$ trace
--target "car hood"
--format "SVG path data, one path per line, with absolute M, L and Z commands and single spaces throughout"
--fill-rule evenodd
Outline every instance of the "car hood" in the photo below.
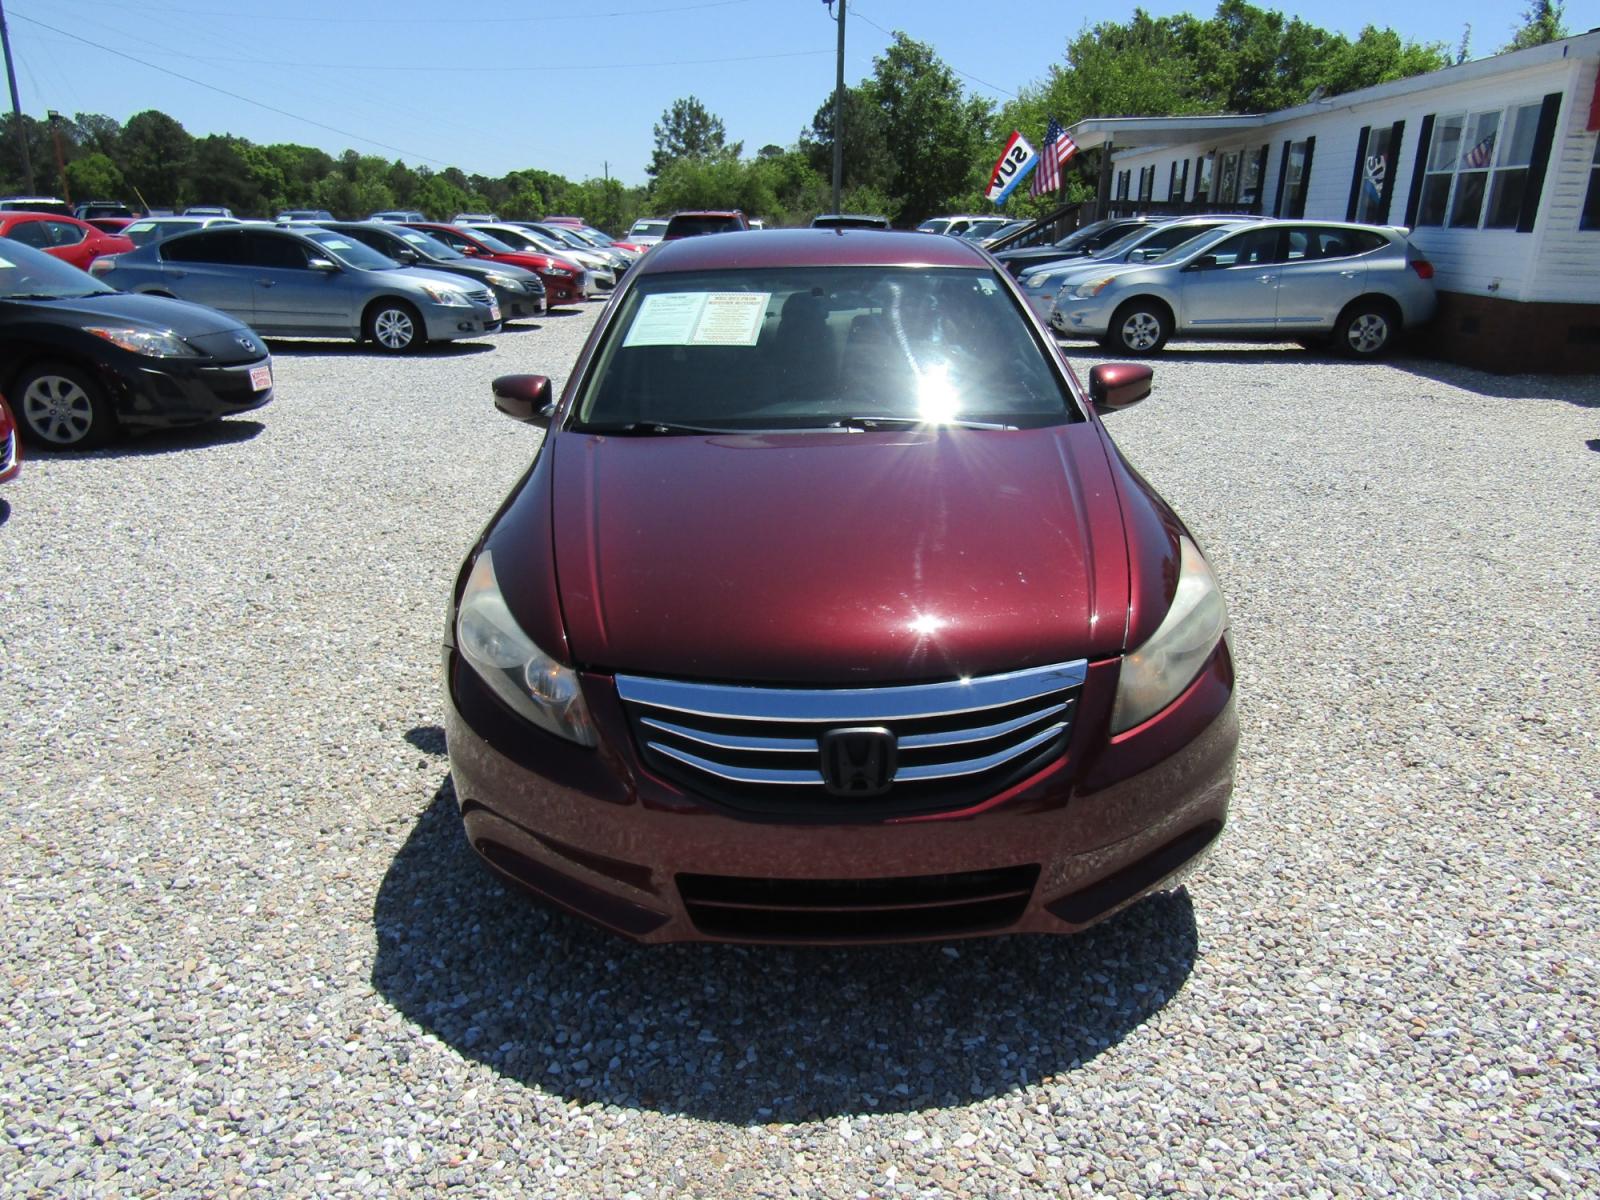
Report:
M 180 300 L 134 293 L 112 292 L 58 300 L 12 302 L 34 305 L 40 315 L 48 314 L 53 323 L 80 325 L 110 321 L 140 326 L 154 330 L 170 330 L 188 339 L 218 333 L 228 333 L 247 328 L 238 319 L 209 307 Z
M 561 610 L 573 661 L 593 669 L 709 679 L 842 684 L 955 677 L 1120 653 L 1130 600 L 1127 545 L 1105 449 L 1093 424 L 1032 430 L 622 438 L 563 432 L 552 439 L 552 526 Z

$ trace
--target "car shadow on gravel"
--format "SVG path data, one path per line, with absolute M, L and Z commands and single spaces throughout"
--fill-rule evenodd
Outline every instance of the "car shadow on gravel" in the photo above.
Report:
M 537 904 L 482 869 L 463 837 L 452 786 L 447 777 L 386 872 L 373 907 L 378 946 L 372 984 L 407 1018 L 454 1049 L 509 1078 L 570 1101 L 612 1104 L 741 1124 L 808 1120 L 864 1112 L 895 1112 L 970 1104 L 1024 1086 L 1054 1081 L 1070 1088 L 1072 1072 L 1127 1036 L 1178 993 L 1192 970 L 1198 947 L 1193 909 L 1186 892 L 1155 896 L 1076 938 L 1018 937 L 940 944 L 828 949 L 699 945 L 640 947 Z M 429 754 L 442 752 L 442 737 L 425 728 L 407 740 Z
M 365 357 L 383 359 L 430 359 L 460 357 L 493 351 L 493 343 L 476 341 L 458 341 L 430 343 L 424 347 L 400 354 L 379 350 L 364 342 L 324 340 L 296 340 L 271 338 L 266 340 L 272 355 L 300 357 Z
M 27 451 L 30 457 L 57 459 L 63 461 L 147 456 L 182 452 L 241 443 L 252 440 L 266 429 L 260 421 L 234 418 L 211 421 L 205 424 L 122 437 L 101 448 L 87 451 L 63 450 L 28 443 Z

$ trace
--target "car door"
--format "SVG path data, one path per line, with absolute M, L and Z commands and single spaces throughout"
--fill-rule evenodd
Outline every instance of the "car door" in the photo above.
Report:
M 340 286 L 342 271 L 313 270 L 309 264 L 313 253 L 301 239 L 277 231 L 251 230 L 244 234 L 244 260 L 249 269 L 257 327 L 264 332 L 275 331 L 282 334 L 346 336 L 352 328 L 347 289 Z
M 255 316 L 252 288 L 243 258 L 242 233 L 231 229 L 182 235 L 161 242 L 158 247 L 161 263 L 161 289 L 179 298 L 221 310 L 241 321 L 253 325 Z
M 82 270 L 86 270 L 95 255 L 92 246 L 86 241 L 91 227 L 62 220 L 51 219 L 35 223 L 44 227 L 49 243 L 48 252 Z
M 1330 331 L 1345 305 L 1365 293 L 1368 265 L 1361 256 L 1386 243 L 1379 235 L 1360 229 L 1308 225 L 1288 227 L 1278 293 L 1278 327 L 1286 331 Z
M 1178 328 L 1205 331 L 1269 332 L 1275 327 L 1280 266 L 1278 259 L 1279 231 L 1277 227 L 1245 230 L 1216 244 L 1205 254 L 1188 263 L 1179 274 L 1180 310 L 1177 317 Z

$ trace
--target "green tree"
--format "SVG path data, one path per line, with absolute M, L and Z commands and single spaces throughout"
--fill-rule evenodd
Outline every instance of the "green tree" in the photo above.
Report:
M 131 117 L 125 125 L 122 140 L 122 168 L 129 183 L 149 205 L 171 207 L 179 204 L 194 152 L 194 139 L 177 120 L 158 110 L 146 110 Z
M 66 172 L 69 188 L 73 196 L 81 200 L 120 197 L 124 189 L 125 181 L 123 174 L 112 159 L 103 153 L 93 152 L 75 158 L 66 164 Z
M 263 187 L 263 180 L 252 168 L 248 152 L 254 148 L 247 140 L 229 135 L 209 135 L 195 141 L 186 172 L 185 182 L 180 194 L 182 202 L 225 205 L 238 214 L 264 214 L 273 201 Z
M 1395 31 L 1366 26 L 1354 42 L 1339 38 L 1330 44 L 1320 63 L 1311 69 L 1308 80 L 1315 87 L 1320 86 L 1326 95 L 1340 95 L 1363 88 L 1440 69 L 1451 64 L 1451 56 L 1442 44 L 1423 44 L 1404 42 Z
M 1567 37 L 1569 33 L 1564 25 L 1564 4 L 1557 0 L 1534 0 L 1523 12 L 1523 24 L 1517 28 L 1511 41 L 1502 48 L 1502 52 L 1522 49 L 1544 44 Z
M 864 85 L 882 117 L 884 140 L 894 167 L 887 191 L 895 198 L 896 211 L 889 215 L 911 225 L 942 209 L 950 197 L 963 193 L 988 146 L 991 111 L 986 101 L 965 95 L 952 70 L 927 46 L 897 31 L 892 44 L 874 60 L 874 76 Z
M 54 174 L 54 160 L 49 128 L 45 122 L 38 121 L 24 113 L 20 118 L 33 175 L 35 191 L 48 189 Z M 9 112 L 0 117 L 0 184 L 6 192 L 15 193 L 23 191 L 25 186 L 21 154 L 18 147 L 17 128 L 17 117 Z
M 843 112 L 843 189 L 867 187 L 886 191 L 893 186 L 895 163 L 888 145 L 884 112 L 867 84 L 845 89 Z M 832 173 L 834 97 L 830 95 L 817 110 L 808 128 L 801 132 L 799 144 L 812 168 L 831 183 Z
M 696 96 L 691 95 L 675 101 L 669 109 L 663 111 L 662 120 L 653 126 L 655 145 L 651 161 L 645 170 L 653 177 L 658 177 L 670 163 L 683 158 L 700 158 L 725 155 L 737 158 L 743 148 L 741 143 L 728 144 L 725 139 L 725 126 L 721 119 L 709 112 Z

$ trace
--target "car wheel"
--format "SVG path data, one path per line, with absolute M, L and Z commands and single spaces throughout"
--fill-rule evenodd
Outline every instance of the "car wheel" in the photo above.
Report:
M 103 388 L 88 374 L 78 368 L 59 363 L 43 363 L 28 368 L 17 378 L 13 391 L 16 414 L 35 444 L 60 449 L 90 449 L 108 442 L 116 430 L 115 414 Z
M 1398 314 L 1391 305 L 1381 301 L 1362 301 L 1350 306 L 1342 315 L 1336 327 L 1335 343 L 1341 353 L 1353 358 L 1372 359 L 1380 357 L 1391 348 L 1399 328 Z
M 1161 350 L 1171 333 L 1171 318 L 1160 304 L 1135 299 L 1120 307 L 1112 318 L 1107 337 L 1107 345 L 1115 351 L 1139 355 L 1154 354 Z
M 377 344 L 381 350 L 391 353 L 404 353 L 422 344 L 427 339 L 420 315 L 414 307 L 402 301 L 379 301 L 369 311 L 366 323 L 366 336 Z

